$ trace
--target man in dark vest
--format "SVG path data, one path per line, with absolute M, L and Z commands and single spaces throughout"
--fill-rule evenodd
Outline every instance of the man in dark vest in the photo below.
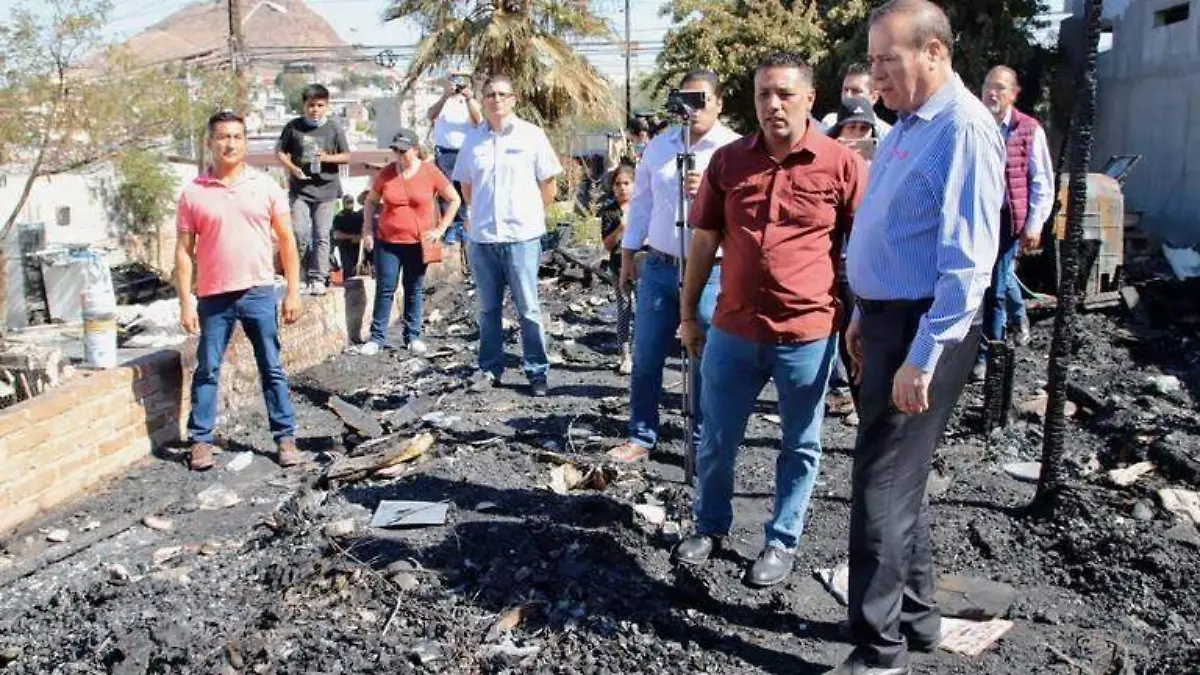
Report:
M 1011 68 L 1001 65 L 992 69 L 985 79 L 981 100 L 996 119 L 1005 138 L 1007 151 L 1005 200 L 1002 209 L 999 253 L 993 273 L 992 283 L 984 302 L 984 334 L 988 340 L 1003 340 L 1008 325 L 1017 327 L 1015 342 L 1022 347 L 1030 340 L 1029 325 L 1019 284 L 1015 275 L 1015 260 L 1019 249 L 1029 252 L 1040 247 L 1042 228 L 1052 209 L 1054 180 L 1046 134 L 1036 119 L 1022 113 L 1013 106 L 1020 91 L 1016 74 Z M 986 347 L 981 350 L 973 375 L 977 380 L 985 375 Z

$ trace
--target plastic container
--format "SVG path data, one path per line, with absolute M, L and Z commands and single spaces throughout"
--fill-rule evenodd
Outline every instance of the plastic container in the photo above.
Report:
M 83 317 L 85 363 L 89 368 L 106 369 L 116 367 L 118 359 L 117 338 L 117 327 L 115 313 L 90 313 L 85 311 Z

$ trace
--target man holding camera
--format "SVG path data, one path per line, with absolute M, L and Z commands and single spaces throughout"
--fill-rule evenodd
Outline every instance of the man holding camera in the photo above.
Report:
M 697 194 L 702 174 L 714 152 L 740 137 L 717 119 L 722 109 L 720 84 L 715 72 L 697 69 L 684 75 L 677 92 L 672 92 L 668 107 L 688 125 L 691 147 L 685 147 L 684 127 L 679 124 L 655 136 L 646 147 L 636 171 L 634 191 L 623 238 L 620 283 L 624 290 L 637 283 L 631 387 L 631 412 L 627 442 L 610 450 L 609 457 L 622 462 L 634 462 L 646 457 L 657 444 L 663 372 L 668 352 L 672 349 L 680 320 L 679 271 L 685 246 L 678 225 L 684 215 L 679 213 L 681 185 L 690 197 Z M 706 330 L 715 307 L 720 280 L 719 266 L 715 265 L 706 282 L 696 318 Z M 700 364 L 698 358 L 692 361 L 692 410 L 699 410 Z M 694 166 L 681 180 L 676 163 L 680 155 L 690 150 L 694 158 Z M 649 254 L 639 268 L 633 255 L 647 245 Z M 702 421 L 698 414 L 696 424 L 697 431 Z
M 433 124 L 433 140 L 435 147 L 435 164 L 448 179 L 452 178 L 459 153 L 468 132 L 478 126 L 483 117 L 479 103 L 474 97 L 469 78 L 463 75 L 453 75 L 447 81 L 443 96 L 427 110 L 427 117 Z M 445 243 L 456 244 L 464 240 L 463 224 L 467 209 L 460 208 L 444 237 Z M 462 199 L 461 184 L 456 181 L 454 186 Z
M 782 52 L 765 57 L 756 68 L 754 101 L 761 131 L 720 149 L 712 158 L 690 216 L 694 228 L 683 295 L 681 332 L 685 346 L 695 357 L 704 352 L 702 409 L 706 418 L 696 462 L 699 481 L 695 509 L 697 533 L 680 544 L 673 557 L 682 564 L 703 564 L 731 528 L 735 462 L 749 416 L 768 380 L 775 382 L 781 426 L 780 455 L 776 463 L 775 511 L 765 526 L 765 545 L 746 576 L 748 584 L 763 587 L 781 583 L 790 574 L 821 457 L 820 435 L 826 386 L 837 349 L 839 314 L 850 311 L 839 302 L 838 260 L 866 182 L 864 161 L 841 144 L 821 133 L 809 116 L 815 93 L 811 68 L 797 54 Z M 712 327 L 706 333 L 697 318 L 703 286 L 722 246 L 725 254 L 721 293 Z

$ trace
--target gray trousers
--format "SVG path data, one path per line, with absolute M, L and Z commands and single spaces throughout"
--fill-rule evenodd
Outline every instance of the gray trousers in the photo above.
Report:
M 943 350 L 929 389 L 930 409 L 918 415 L 903 415 L 891 405 L 892 380 L 904 361 L 928 302 L 919 302 L 862 312 L 863 373 L 858 402 L 861 420 L 854 452 L 850 533 L 849 612 L 856 660 L 871 667 L 898 668 L 908 664 L 906 633 L 925 642 L 937 642 L 941 620 L 934 600 L 935 582 L 925 490 L 933 454 L 973 366 L 981 328 L 976 324 L 961 342 Z
M 330 269 L 330 245 L 332 225 L 336 201 L 311 202 L 293 196 L 291 206 L 292 223 L 300 256 L 302 273 L 300 280 L 310 282 L 326 282 Z

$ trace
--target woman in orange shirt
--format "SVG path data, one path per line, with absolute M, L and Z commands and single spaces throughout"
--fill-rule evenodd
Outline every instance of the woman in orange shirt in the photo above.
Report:
M 419 160 L 418 136 L 411 130 L 403 129 L 394 136 L 391 146 L 396 160 L 380 171 L 373 184 L 364 208 L 364 223 L 371 223 L 375 208 L 382 208 L 374 243 L 376 289 L 370 340 L 359 349 L 360 354 L 375 355 L 386 342 L 388 325 L 398 281 L 402 283 L 404 296 L 403 337 L 408 350 L 418 355 L 426 352 L 426 345 L 420 340 L 425 268 L 421 240 L 438 241 L 452 222 L 461 202 L 453 186 L 433 164 Z M 364 225 L 363 248 L 372 248 L 372 232 Z M 447 204 L 438 218 L 437 211 L 438 196 Z

